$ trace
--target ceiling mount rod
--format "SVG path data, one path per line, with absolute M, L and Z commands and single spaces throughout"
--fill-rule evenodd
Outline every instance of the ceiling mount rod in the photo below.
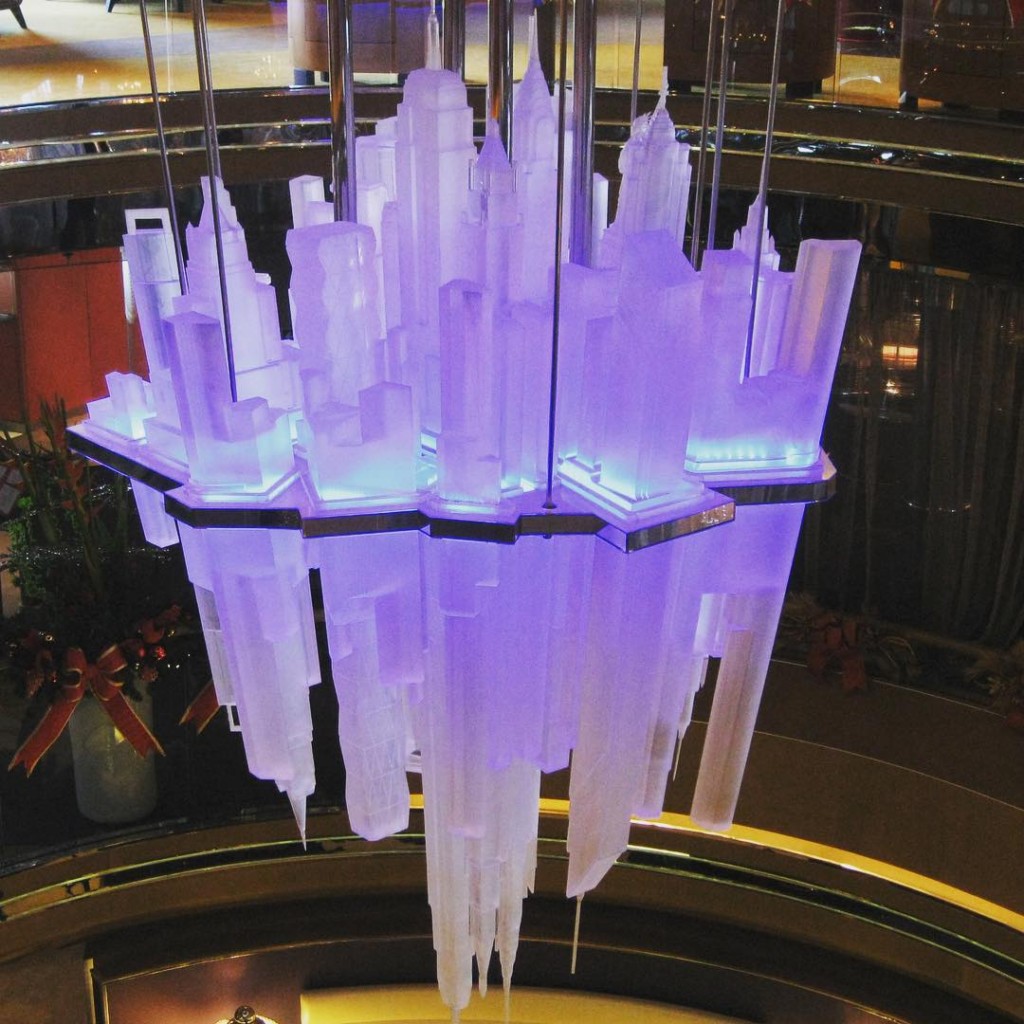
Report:
M 573 141 L 574 148 L 570 242 L 570 261 L 585 266 L 591 266 L 593 238 L 593 180 L 594 102 L 596 62 L 596 0 L 577 0 L 574 9 Z
M 762 256 L 762 238 L 765 228 L 768 184 L 781 63 L 781 49 L 783 22 L 786 0 L 778 0 L 773 51 L 769 100 L 765 140 L 757 198 L 757 232 L 755 238 L 751 290 L 751 303 L 744 355 L 743 379 L 750 377 L 753 339 L 758 295 L 760 269 Z
M 556 506 L 553 500 L 557 398 L 557 382 L 559 358 L 559 332 L 561 301 L 564 205 L 564 191 L 566 152 L 565 140 L 568 16 L 569 0 L 560 0 L 560 33 L 558 83 L 559 87 L 556 177 L 556 203 L 555 220 L 551 374 L 549 394 L 549 408 L 547 452 L 545 510 L 553 510 Z
M 167 141 L 160 106 L 160 96 L 156 73 L 148 15 L 145 2 L 140 2 L 139 6 L 145 52 L 153 104 L 155 126 L 157 133 L 165 202 L 167 206 L 181 294 L 185 295 L 188 291 L 187 277 L 179 226 L 175 209 L 172 180 L 169 165 Z
M 217 136 L 207 27 L 205 11 L 205 0 L 199 0 L 193 6 L 193 25 L 201 105 L 203 120 L 209 174 L 221 177 L 219 145 Z
M 643 7 L 643 0 L 635 0 L 634 48 L 633 57 L 633 67 L 631 91 L 630 116 L 630 127 L 636 119 L 637 111 L 641 50 Z
M 695 193 L 695 204 L 691 239 L 690 262 L 694 269 L 699 269 L 700 245 L 700 232 L 703 210 L 710 122 L 710 112 L 712 85 L 716 55 L 717 31 L 717 20 L 720 15 L 720 0 L 710 0 L 709 25 L 701 119 L 700 142 Z
M 445 68 L 456 73 L 461 79 L 464 75 L 465 47 L 465 0 L 443 0 L 442 11 L 442 29 L 443 63 Z
M 355 221 L 357 217 L 357 191 L 355 149 L 353 62 L 352 57 L 352 11 L 351 0 L 327 0 L 328 24 L 328 66 L 331 121 L 331 172 L 334 221 Z
M 720 66 L 719 87 L 716 110 L 716 129 L 712 179 L 712 189 L 710 206 L 708 232 L 705 250 L 714 249 L 721 175 L 722 152 L 724 144 L 724 128 L 729 66 L 732 48 L 731 34 L 733 6 L 734 0 L 723 0 L 722 36 Z
M 209 47 L 205 10 L 205 0 L 194 0 L 192 12 L 205 141 L 210 187 L 209 191 L 217 260 L 228 380 L 232 402 L 238 402 L 234 354 L 233 348 L 218 188 L 221 181 L 220 158 L 214 107 Z
M 511 158 L 512 148 L 512 88 L 513 66 L 513 0 L 487 0 L 488 20 L 488 117 L 496 121 L 507 153 Z

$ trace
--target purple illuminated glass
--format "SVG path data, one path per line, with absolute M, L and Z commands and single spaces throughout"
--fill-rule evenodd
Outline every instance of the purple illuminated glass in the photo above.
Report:
M 415 750 L 423 776 L 430 900 L 442 996 L 457 1011 L 469 1000 L 474 956 L 483 986 L 493 948 L 509 984 L 524 898 L 534 879 L 540 773 L 572 765 L 568 893 L 578 896 L 596 885 L 627 844 L 631 817 L 659 815 L 676 745 L 712 657 L 723 659 L 692 814 L 716 830 L 731 822 L 803 509 L 797 504 L 738 508 L 734 522 L 628 554 L 593 536 L 525 537 L 510 546 L 394 532 L 308 539 L 290 530 L 180 528 L 221 702 L 236 705 L 250 767 L 286 792 L 301 824 L 313 785 L 308 689 L 318 678 L 307 569 L 319 567 L 352 826 L 370 840 L 392 834 L 408 824 L 407 764 Z M 231 401 L 209 217 L 189 232 L 191 296 L 178 297 L 167 231 L 131 224 L 125 243 L 153 380 L 111 375 L 109 398 L 90 405 L 90 431 L 112 438 L 146 466 L 182 468 L 192 500 L 216 508 L 235 498 L 271 508 L 282 489 L 298 486 L 316 508 L 334 515 L 401 507 L 496 519 L 545 485 L 557 146 L 554 108 L 534 54 L 514 99 L 516 152 L 510 162 L 492 125 L 478 154 L 464 85 L 432 52 L 428 67 L 410 74 L 397 115 L 357 141 L 359 223 L 333 223 L 318 179 L 298 179 L 292 186 L 295 226 L 288 236 L 295 339 L 281 339 L 268 284 L 251 270 L 241 229 L 220 183 L 239 401 Z M 756 215 L 729 251 L 709 251 L 698 273 L 680 252 L 689 190 L 689 151 L 677 141 L 662 95 L 655 110 L 637 119 L 622 154 L 619 210 L 610 228 L 599 213 L 596 265 L 563 267 L 557 444 L 559 486 L 613 527 L 657 526 L 706 505 L 714 487 L 817 471 L 821 427 L 859 256 L 856 242 L 804 242 L 794 274 L 780 273 L 768 234 L 755 240 Z M 170 543 L 174 528 L 154 491 L 136 489 L 152 542 Z M 749 376 L 743 378 L 754 250 L 763 254 Z

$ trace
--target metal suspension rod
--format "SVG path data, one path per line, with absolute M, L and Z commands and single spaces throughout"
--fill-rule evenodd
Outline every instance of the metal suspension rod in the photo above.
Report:
M 566 148 L 565 144 L 568 15 L 569 0 L 560 0 L 560 37 L 558 83 L 559 90 L 556 177 L 556 202 L 555 225 L 551 374 L 549 394 L 549 411 L 545 509 L 552 509 L 556 506 L 552 500 L 555 451 L 555 438 L 561 297 L 563 234 L 564 192 Z
M 139 5 L 143 37 L 153 105 L 155 126 L 157 133 L 160 156 L 164 195 L 168 211 L 180 288 L 183 295 L 188 293 L 187 278 L 179 227 L 174 205 L 173 188 L 169 165 L 167 141 L 160 106 L 160 96 L 156 73 L 154 57 L 146 3 L 142 0 Z
M 512 88 L 513 66 L 513 0 L 488 0 L 488 116 L 498 122 L 501 138 L 509 155 L 512 150 Z
M 714 249 L 720 185 L 722 153 L 724 141 L 724 127 L 729 64 L 731 53 L 731 27 L 733 7 L 733 0 L 724 0 L 719 87 L 716 111 L 716 137 L 713 164 L 712 185 L 707 242 L 705 249 Z
M 357 194 L 355 146 L 353 65 L 352 56 L 352 11 L 351 0 L 327 0 L 328 24 L 328 64 L 331 122 L 331 169 L 334 221 L 355 221 L 357 217 Z
M 753 274 L 751 288 L 751 305 L 745 346 L 743 375 L 744 379 L 750 377 L 753 340 L 759 285 L 759 277 L 762 254 L 762 239 L 766 218 L 768 184 L 781 63 L 782 32 L 786 0 L 778 0 L 774 41 L 770 89 L 764 150 L 760 174 L 759 187 L 756 201 L 758 205 L 757 230 L 753 266 Z
M 700 241 L 700 228 L 702 222 L 710 121 L 710 112 L 712 83 L 716 53 L 717 34 L 715 30 L 720 8 L 720 0 L 709 0 L 709 25 L 701 119 L 701 141 L 698 159 L 697 176 L 695 192 L 695 205 L 691 240 L 690 261 L 694 269 L 699 269 Z
M 643 0 L 635 0 L 634 48 L 630 111 L 630 127 L 636 119 L 637 115 L 638 94 L 640 67 L 643 8 Z
M 210 185 L 210 200 L 216 250 L 226 357 L 231 400 L 237 402 L 237 386 L 232 338 L 218 189 L 221 176 L 219 151 L 213 97 L 209 48 L 205 10 L 205 0 L 193 0 L 193 23 L 204 126 L 205 141 Z
M 570 260 L 586 267 L 591 263 L 593 235 L 593 188 L 594 90 L 596 63 L 596 0 L 577 0 L 574 13 L 574 34 L 573 117 L 574 149 L 570 243 Z
M 205 0 L 198 0 L 193 5 L 193 24 L 201 105 L 203 115 L 207 157 L 211 175 L 221 176 L 219 147 L 216 132 L 216 124 L 211 77 L 209 45 L 205 12 Z
M 442 15 L 443 66 L 463 78 L 465 54 L 465 0 L 443 0 Z

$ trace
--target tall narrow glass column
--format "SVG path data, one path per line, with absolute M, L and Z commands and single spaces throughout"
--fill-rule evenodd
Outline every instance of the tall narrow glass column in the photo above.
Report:
M 575 5 L 574 44 L 573 101 L 574 158 L 573 162 L 571 222 L 569 251 L 571 261 L 589 267 L 592 258 L 593 186 L 593 122 L 596 63 L 596 0 L 577 0 Z
M 353 75 L 352 62 L 352 15 L 351 0 L 327 0 L 328 18 L 328 60 L 330 84 L 331 131 L 331 169 L 334 216 L 336 221 L 356 219 L 356 182 Z

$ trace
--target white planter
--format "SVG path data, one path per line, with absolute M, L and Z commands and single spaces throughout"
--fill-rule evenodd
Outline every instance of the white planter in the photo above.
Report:
M 116 728 L 97 698 L 88 695 L 80 703 L 68 725 L 70 735 L 74 768 L 77 804 L 82 815 L 95 822 L 103 824 L 120 824 L 140 820 L 152 813 L 157 801 L 156 773 L 154 753 L 142 758 Z M 139 717 L 151 728 L 152 722 L 152 699 L 148 687 L 144 686 L 142 701 L 129 701 Z

